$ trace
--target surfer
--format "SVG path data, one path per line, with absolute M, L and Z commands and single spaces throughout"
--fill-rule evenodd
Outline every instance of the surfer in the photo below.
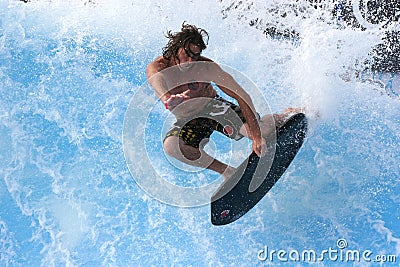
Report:
M 208 40 L 208 34 L 205 30 L 183 22 L 181 31 L 174 33 L 168 31 L 166 36 L 169 40 L 167 44 L 163 49 L 163 53 L 146 67 L 147 80 L 167 109 L 173 113 L 177 120 L 167 133 L 163 143 L 164 151 L 169 155 L 187 164 L 210 169 L 223 175 L 225 180 L 234 173 L 236 169 L 208 155 L 203 149 L 213 131 L 216 130 L 233 139 L 238 140 L 245 135 L 252 140 L 252 149 L 259 157 L 266 153 L 266 142 L 264 138 L 282 124 L 289 115 L 300 112 L 300 109 L 290 108 L 286 109 L 284 113 L 267 115 L 260 118 L 255 109 L 249 94 L 226 72 L 210 59 L 201 54 L 207 46 Z M 227 95 L 237 100 L 238 105 L 228 101 L 219 96 L 214 88 L 213 84 L 217 86 Z M 228 118 L 228 116 L 239 118 L 237 120 Z

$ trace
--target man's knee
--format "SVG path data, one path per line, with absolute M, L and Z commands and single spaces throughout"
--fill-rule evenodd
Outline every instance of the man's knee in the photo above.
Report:
M 177 159 L 182 160 L 186 160 L 193 161 L 199 159 L 201 155 L 201 153 L 199 149 L 185 144 L 182 140 L 175 136 L 170 136 L 165 139 L 163 145 L 164 150 L 166 154 Z
M 179 147 L 179 138 L 175 136 L 170 136 L 166 138 L 163 143 L 163 148 L 165 153 L 170 156 L 175 157 L 177 156 L 177 152 L 181 153 Z

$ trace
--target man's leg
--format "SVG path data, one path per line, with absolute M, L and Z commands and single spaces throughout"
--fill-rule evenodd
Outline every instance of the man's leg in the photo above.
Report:
M 168 155 L 173 157 L 186 164 L 198 167 L 206 168 L 217 172 L 223 175 L 224 179 L 227 180 L 237 169 L 233 167 L 225 164 L 207 154 L 202 148 L 204 145 L 200 144 L 200 149 L 186 144 L 177 136 L 170 136 L 165 139 L 163 144 L 164 150 Z M 293 108 L 289 108 L 282 114 L 272 114 L 263 116 L 260 120 L 260 126 L 263 137 L 268 137 L 275 129 L 275 127 L 280 127 L 286 120 L 290 112 L 291 113 L 297 113 L 301 111 L 301 109 Z M 243 124 L 240 129 L 241 134 L 248 137 L 246 129 L 248 124 Z
M 175 136 L 170 136 L 165 139 L 163 144 L 164 150 L 168 155 L 173 157 L 186 164 L 198 167 L 206 168 L 217 172 L 223 175 L 225 180 L 233 173 L 236 169 L 221 162 L 207 154 L 203 149 L 199 148 L 193 147 L 184 143 L 179 137 Z M 199 146 L 203 147 L 204 145 Z

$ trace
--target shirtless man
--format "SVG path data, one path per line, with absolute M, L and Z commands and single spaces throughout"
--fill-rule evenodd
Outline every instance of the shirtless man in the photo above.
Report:
M 201 55 L 202 51 L 207 48 L 203 38 L 208 36 L 206 31 L 184 22 L 181 31 L 176 33 L 168 32 L 167 37 L 169 41 L 163 50 L 163 55 L 157 58 L 147 66 L 146 70 L 148 82 L 154 89 L 156 94 L 164 104 L 176 117 L 177 121 L 167 133 L 163 145 L 164 151 L 169 155 L 187 164 L 210 169 L 223 175 L 226 180 L 236 169 L 221 162 L 204 152 L 203 148 L 213 131 L 216 130 L 235 140 L 245 136 L 252 140 L 252 149 L 259 156 L 266 154 L 266 143 L 264 138 L 282 124 L 290 112 L 298 112 L 298 109 L 287 109 L 284 114 L 266 115 L 260 119 L 254 108 L 251 98 L 241 86 L 226 72 L 210 59 Z M 237 100 L 238 106 L 218 96 L 211 82 L 220 88 L 224 93 Z

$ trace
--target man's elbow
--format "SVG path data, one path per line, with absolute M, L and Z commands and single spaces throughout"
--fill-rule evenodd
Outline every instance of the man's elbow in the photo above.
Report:
M 251 99 L 250 95 L 244 90 L 240 88 L 239 90 L 236 90 L 235 95 L 236 95 L 235 97 L 239 103 L 242 101 L 247 103 L 251 103 L 252 100 Z
M 153 63 L 149 63 L 146 68 L 146 72 L 147 78 L 148 81 L 151 77 L 152 76 L 154 75 L 154 68 Z
M 251 97 L 247 94 L 248 93 L 242 92 L 237 100 L 240 106 L 243 102 L 244 103 L 249 106 L 252 106 L 252 101 Z

